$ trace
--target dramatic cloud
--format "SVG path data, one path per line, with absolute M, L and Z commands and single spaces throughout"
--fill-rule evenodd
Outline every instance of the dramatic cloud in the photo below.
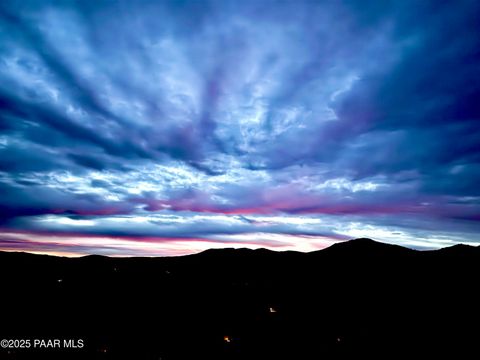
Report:
M 480 241 L 480 81 L 480 4 L 476 1 L 344 1 L 163 1 L 1 1 L 0 10 L 0 249 L 34 251 L 60 254 L 169 255 L 190 253 L 211 247 L 241 246 L 310 251 L 353 237 L 368 237 L 417 248 L 432 248 Z

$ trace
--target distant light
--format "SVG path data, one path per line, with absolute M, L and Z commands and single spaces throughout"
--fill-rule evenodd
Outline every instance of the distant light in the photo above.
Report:
M 278 311 L 272 307 L 269 307 L 269 312 L 271 313 L 275 313 Z
M 62 279 L 58 279 L 57 282 L 60 283 L 64 280 Z
M 224 336 L 224 341 L 228 343 L 230 343 L 232 339 L 231 338 L 230 336 Z

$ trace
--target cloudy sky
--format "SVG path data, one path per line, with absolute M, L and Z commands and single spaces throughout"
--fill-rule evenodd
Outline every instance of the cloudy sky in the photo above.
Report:
M 151 256 L 189 254 L 213 247 L 241 247 L 312 251 L 351 238 L 366 237 L 419 249 L 433 249 L 458 243 L 475 244 L 480 241 L 480 3 L 476 1 L 252 1 L 49 1 L 5 0 L 0 2 L 0 250 L 16 250 L 74 256 L 94 253 L 117 256 Z

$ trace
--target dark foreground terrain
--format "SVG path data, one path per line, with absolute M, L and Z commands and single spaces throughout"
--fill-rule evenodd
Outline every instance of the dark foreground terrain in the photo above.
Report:
M 278 253 L 265 250 L 211 250 L 195 255 L 172 258 L 136 258 L 122 259 L 93 256 L 74 259 L 17 253 L 0 253 L 1 284 L 0 289 L 0 339 L 30 339 L 32 343 L 29 349 L 0 349 L 1 359 L 231 359 L 310 359 L 433 358 L 444 355 L 451 359 L 480 358 L 480 298 L 479 291 L 480 249 L 461 245 L 437 251 L 415 251 L 362 238 L 313 253 Z M 83 341 L 83 348 L 33 348 L 33 339 L 53 339 Z

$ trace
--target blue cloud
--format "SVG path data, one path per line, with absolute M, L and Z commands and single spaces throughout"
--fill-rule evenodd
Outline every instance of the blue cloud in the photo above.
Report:
M 313 236 L 340 239 L 369 230 L 388 241 L 410 244 L 416 238 L 458 242 L 474 242 L 479 229 L 480 197 L 478 182 L 480 177 L 479 84 L 474 80 L 480 77 L 478 2 L 468 0 L 453 2 L 342 1 L 338 2 L 212 1 L 197 2 L 109 1 L 84 2 L 66 1 L 3 1 L 0 10 L 0 212 L 2 228 L 18 231 L 51 231 L 124 236 L 197 237 L 220 242 L 219 236 L 261 233 L 293 236 Z M 148 221 L 128 222 L 169 213 L 178 217 L 176 225 Z M 314 226 L 298 225 L 306 217 L 319 220 Z M 127 229 L 111 217 L 122 216 L 132 229 Z M 88 229 L 74 225 L 80 219 L 90 220 Z M 217 220 L 217 216 L 233 217 L 235 224 Z M 210 217 L 200 224 L 192 220 L 196 216 Z M 276 221 L 258 221 L 261 216 L 274 216 Z

